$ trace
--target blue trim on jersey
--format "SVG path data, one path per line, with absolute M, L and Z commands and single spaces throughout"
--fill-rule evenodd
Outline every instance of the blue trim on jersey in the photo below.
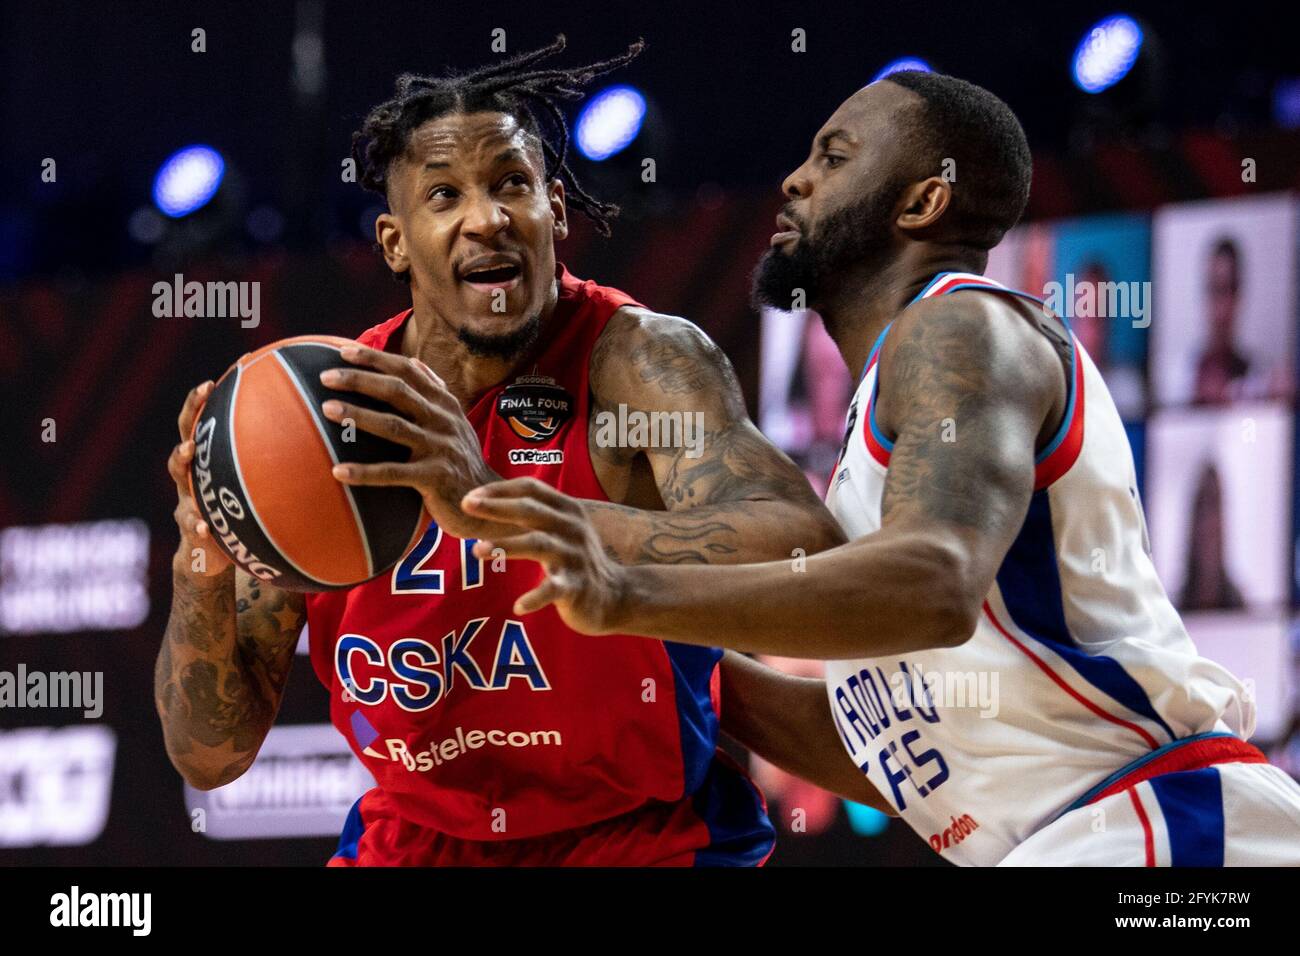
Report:
M 1173 740 L 1177 736 L 1155 710 L 1142 688 L 1118 661 L 1106 656 L 1088 654 L 1077 646 L 1066 624 L 1051 514 L 1050 496 L 1046 488 L 1033 493 L 1025 520 L 998 570 L 996 580 L 1008 613 L 1015 624 L 1032 638 L 1054 650 L 1087 682 L 1131 711 L 1153 721 Z
M 1041 306 L 1046 306 L 1043 298 L 1021 290 L 1008 287 L 993 279 L 983 276 L 978 277 L 987 283 L 994 283 L 993 287 L 977 282 L 962 282 L 945 291 L 942 295 L 947 295 L 955 291 L 974 288 L 988 291 L 1009 293 L 1032 300 Z M 960 274 L 953 270 L 949 270 L 938 274 L 924 286 L 909 304 L 913 304 L 923 298 L 935 285 L 948 276 Z M 1064 324 L 1069 328 L 1068 321 L 1064 316 L 1059 316 Z
M 941 280 L 947 276 L 954 274 L 952 270 L 941 272 L 935 275 L 909 303 L 909 305 L 913 304 L 926 296 L 927 293 Z
M 360 811 L 361 797 L 353 805 L 346 818 L 340 835 L 338 847 L 334 856 L 356 861 L 359 841 L 365 830 Z
M 884 327 L 878 336 L 869 352 L 868 356 L 858 380 L 859 385 L 865 377 L 870 367 L 872 360 L 876 357 L 882 346 L 885 337 L 892 325 L 892 321 Z
M 1221 775 L 1216 767 L 1204 769 L 1176 772 L 1153 777 L 1148 782 L 1155 794 L 1164 817 L 1170 845 L 1172 867 L 1224 867 L 1224 811 Z
M 1018 296 L 1032 301 L 1046 309 L 1045 300 L 1041 297 L 1025 291 L 1004 286 L 996 280 L 981 276 L 986 281 L 995 283 L 993 287 L 975 282 L 966 282 L 960 283 L 945 291 L 943 295 L 966 289 L 975 289 L 992 292 L 1001 292 Z M 924 297 L 932 287 L 942 279 L 955 273 L 950 271 L 941 273 L 931 280 L 913 300 L 909 305 L 914 303 Z M 1068 318 L 1064 315 L 1051 314 L 1060 319 L 1073 340 L 1073 333 Z
M 1115 771 L 1093 787 L 1059 813 L 1054 820 L 1072 811 L 1087 805 L 1099 794 L 1124 777 L 1134 772 L 1154 760 L 1185 745 L 1202 740 L 1220 737 L 1231 737 L 1235 735 L 1225 732 L 1212 732 L 1197 734 L 1168 743 L 1139 757 Z
M 704 781 L 716 749 L 719 727 L 717 716 L 713 708 L 710 686 L 713 672 L 722 656 L 721 649 L 668 642 L 663 643 L 673 672 L 675 701 L 679 728 L 684 786 L 682 796 L 694 794 Z
M 1071 332 L 1070 337 L 1071 358 L 1070 377 L 1067 385 L 1068 395 L 1067 406 L 1060 425 L 1056 433 L 1050 442 L 1035 458 L 1035 465 L 1039 464 L 1048 458 L 1061 444 L 1069 432 L 1072 423 L 1074 419 L 1077 396 L 1076 378 L 1077 372 L 1078 352 L 1074 337 Z
M 886 438 L 876 423 L 875 411 L 879 390 L 879 373 L 873 384 L 871 399 L 867 411 L 867 421 L 873 435 L 886 451 L 892 452 L 894 443 Z M 864 379 L 871 365 L 872 360 L 876 358 L 883 345 L 886 335 L 892 326 L 892 321 L 881 331 L 869 353 L 868 359 L 864 366 L 862 374 L 859 379 L 859 383 Z
M 711 866 L 757 866 L 770 854 L 775 841 L 775 830 L 763 808 L 761 795 L 746 777 L 721 758 L 711 760 L 705 780 L 693 799 L 693 809 L 707 827 L 710 835 L 710 845 L 695 852 L 694 865 L 698 867 Z
M 887 452 L 892 452 L 895 443 L 888 439 L 877 425 L 875 414 L 879 388 L 879 377 L 873 384 L 872 398 L 868 412 L 868 424 L 875 438 Z
M 1071 352 L 1070 378 L 1067 384 L 1068 397 L 1066 410 L 1059 428 L 1050 442 L 1035 458 L 1035 464 L 1041 463 L 1059 447 L 1067 435 L 1074 416 L 1077 390 L 1075 386 L 1076 364 L 1078 360 L 1078 353 L 1072 330 L 1066 317 L 1059 316 L 1069 335 Z M 1003 286 L 995 280 L 984 279 L 997 284 L 990 286 L 976 282 L 961 282 L 941 294 L 945 296 L 955 292 L 969 289 L 1010 294 L 1027 299 L 1045 308 L 1044 299 L 1024 291 Z M 919 301 L 941 280 L 956 273 L 952 271 L 940 273 L 927 283 L 909 305 Z M 875 424 L 874 409 L 876 389 L 873 393 L 872 412 L 869 419 L 873 433 L 886 449 L 892 451 L 893 445 L 885 439 Z

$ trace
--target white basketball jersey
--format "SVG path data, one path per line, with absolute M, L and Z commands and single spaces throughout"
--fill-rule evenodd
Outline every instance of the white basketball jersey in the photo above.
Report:
M 827 663 L 827 691 L 839 734 L 853 760 L 914 829 L 951 863 L 993 865 L 1087 791 L 1125 765 L 1189 735 L 1217 730 L 1246 738 L 1254 731 L 1254 706 L 1236 677 L 1198 654 L 1157 576 L 1149 552 L 1132 455 L 1121 420 L 1097 368 L 1072 335 L 1073 373 L 1067 411 L 1058 433 L 1036 459 L 1035 487 L 1025 520 L 995 578 L 973 637 L 960 647 Z M 878 531 L 891 445 L 874 420 L 878 357 L 888 327 L 877 340 L 848 414 L 845 448 L 833 474 L 826 502 L 852 540 Z M 942 273 L 917 298 L 982 290 L 1039 300 L 972 273 Z

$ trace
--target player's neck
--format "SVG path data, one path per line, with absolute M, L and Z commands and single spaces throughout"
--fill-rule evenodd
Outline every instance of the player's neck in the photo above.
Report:
M 411 317 L 403 326 L 401 354 L 418 358 L 431 368 L 444 382 L 449 390 L 467 409 L 487 391 L 514 375 L 518 369 L 528 366 L 535 354 L 548 337 L 557 299 L 553 295 L 541 313 L 541 328 L 533 345 L 523 353 L 509 358 L 476 354 L 459 336 L 454 326 L 440 316 L 439 312 L 429 304 L 415 300 Z
M 816 308 L 852 374 L 860 374 L 879 335 L 915 298 L 935 275 L 947 271 L 977 271 L 968 258 L 941 252 L 919 252 L 898 257 L 883 267 L 874 266 L 869 273 L 845 276 L 834 294 Z

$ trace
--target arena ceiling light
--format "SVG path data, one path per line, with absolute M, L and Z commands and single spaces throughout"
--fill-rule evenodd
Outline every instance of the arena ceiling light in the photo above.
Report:
M 162 213 L 171 218 L 180 218 L 202 208 L 213 198 L 220 186 L 225 172 L 225 161 L 215 149 L 205 145 L 192 145 L 179 150 L 167 159 L 159 169 L 153 184 L 153 196 L 155 204 Z
M 916 57 L 906 56 L 894 60 L 887 64 L 874 78 L 873 83 L 894 73 L 906 71 L 933 72 L 931 65 L 924 60 Z
M 620 152 L 632 143 L 640 133 L 647 109 L 645 97 L 635 88 L 627 85 L 617 85 L 605 89 L 592 98 L 579 115 L 576 128 L 576 139 L 579 151 L 587 158 L 594 161 L 602 161 Z
M 1073 74 L 1076 85 L 1086 93 L 1097 94 L 1113 86 L 1127 75 L 1137 61 L 1144 41 L 1144 33 L 1137 21 L 1129 15 L 1116 14 L 1099 21 L 1087 33 L 1078 45 L 1073 58 Z

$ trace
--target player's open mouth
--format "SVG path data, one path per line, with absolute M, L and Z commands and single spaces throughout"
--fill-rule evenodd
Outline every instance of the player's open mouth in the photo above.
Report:
M 519 282 L 522 275 L 522 269 L 517 263 L 505 261 L 498 261 L 468 266 L 460 272 L 460 279 L 480 291 L 490 292 L 498 289 L 512 290 Z

